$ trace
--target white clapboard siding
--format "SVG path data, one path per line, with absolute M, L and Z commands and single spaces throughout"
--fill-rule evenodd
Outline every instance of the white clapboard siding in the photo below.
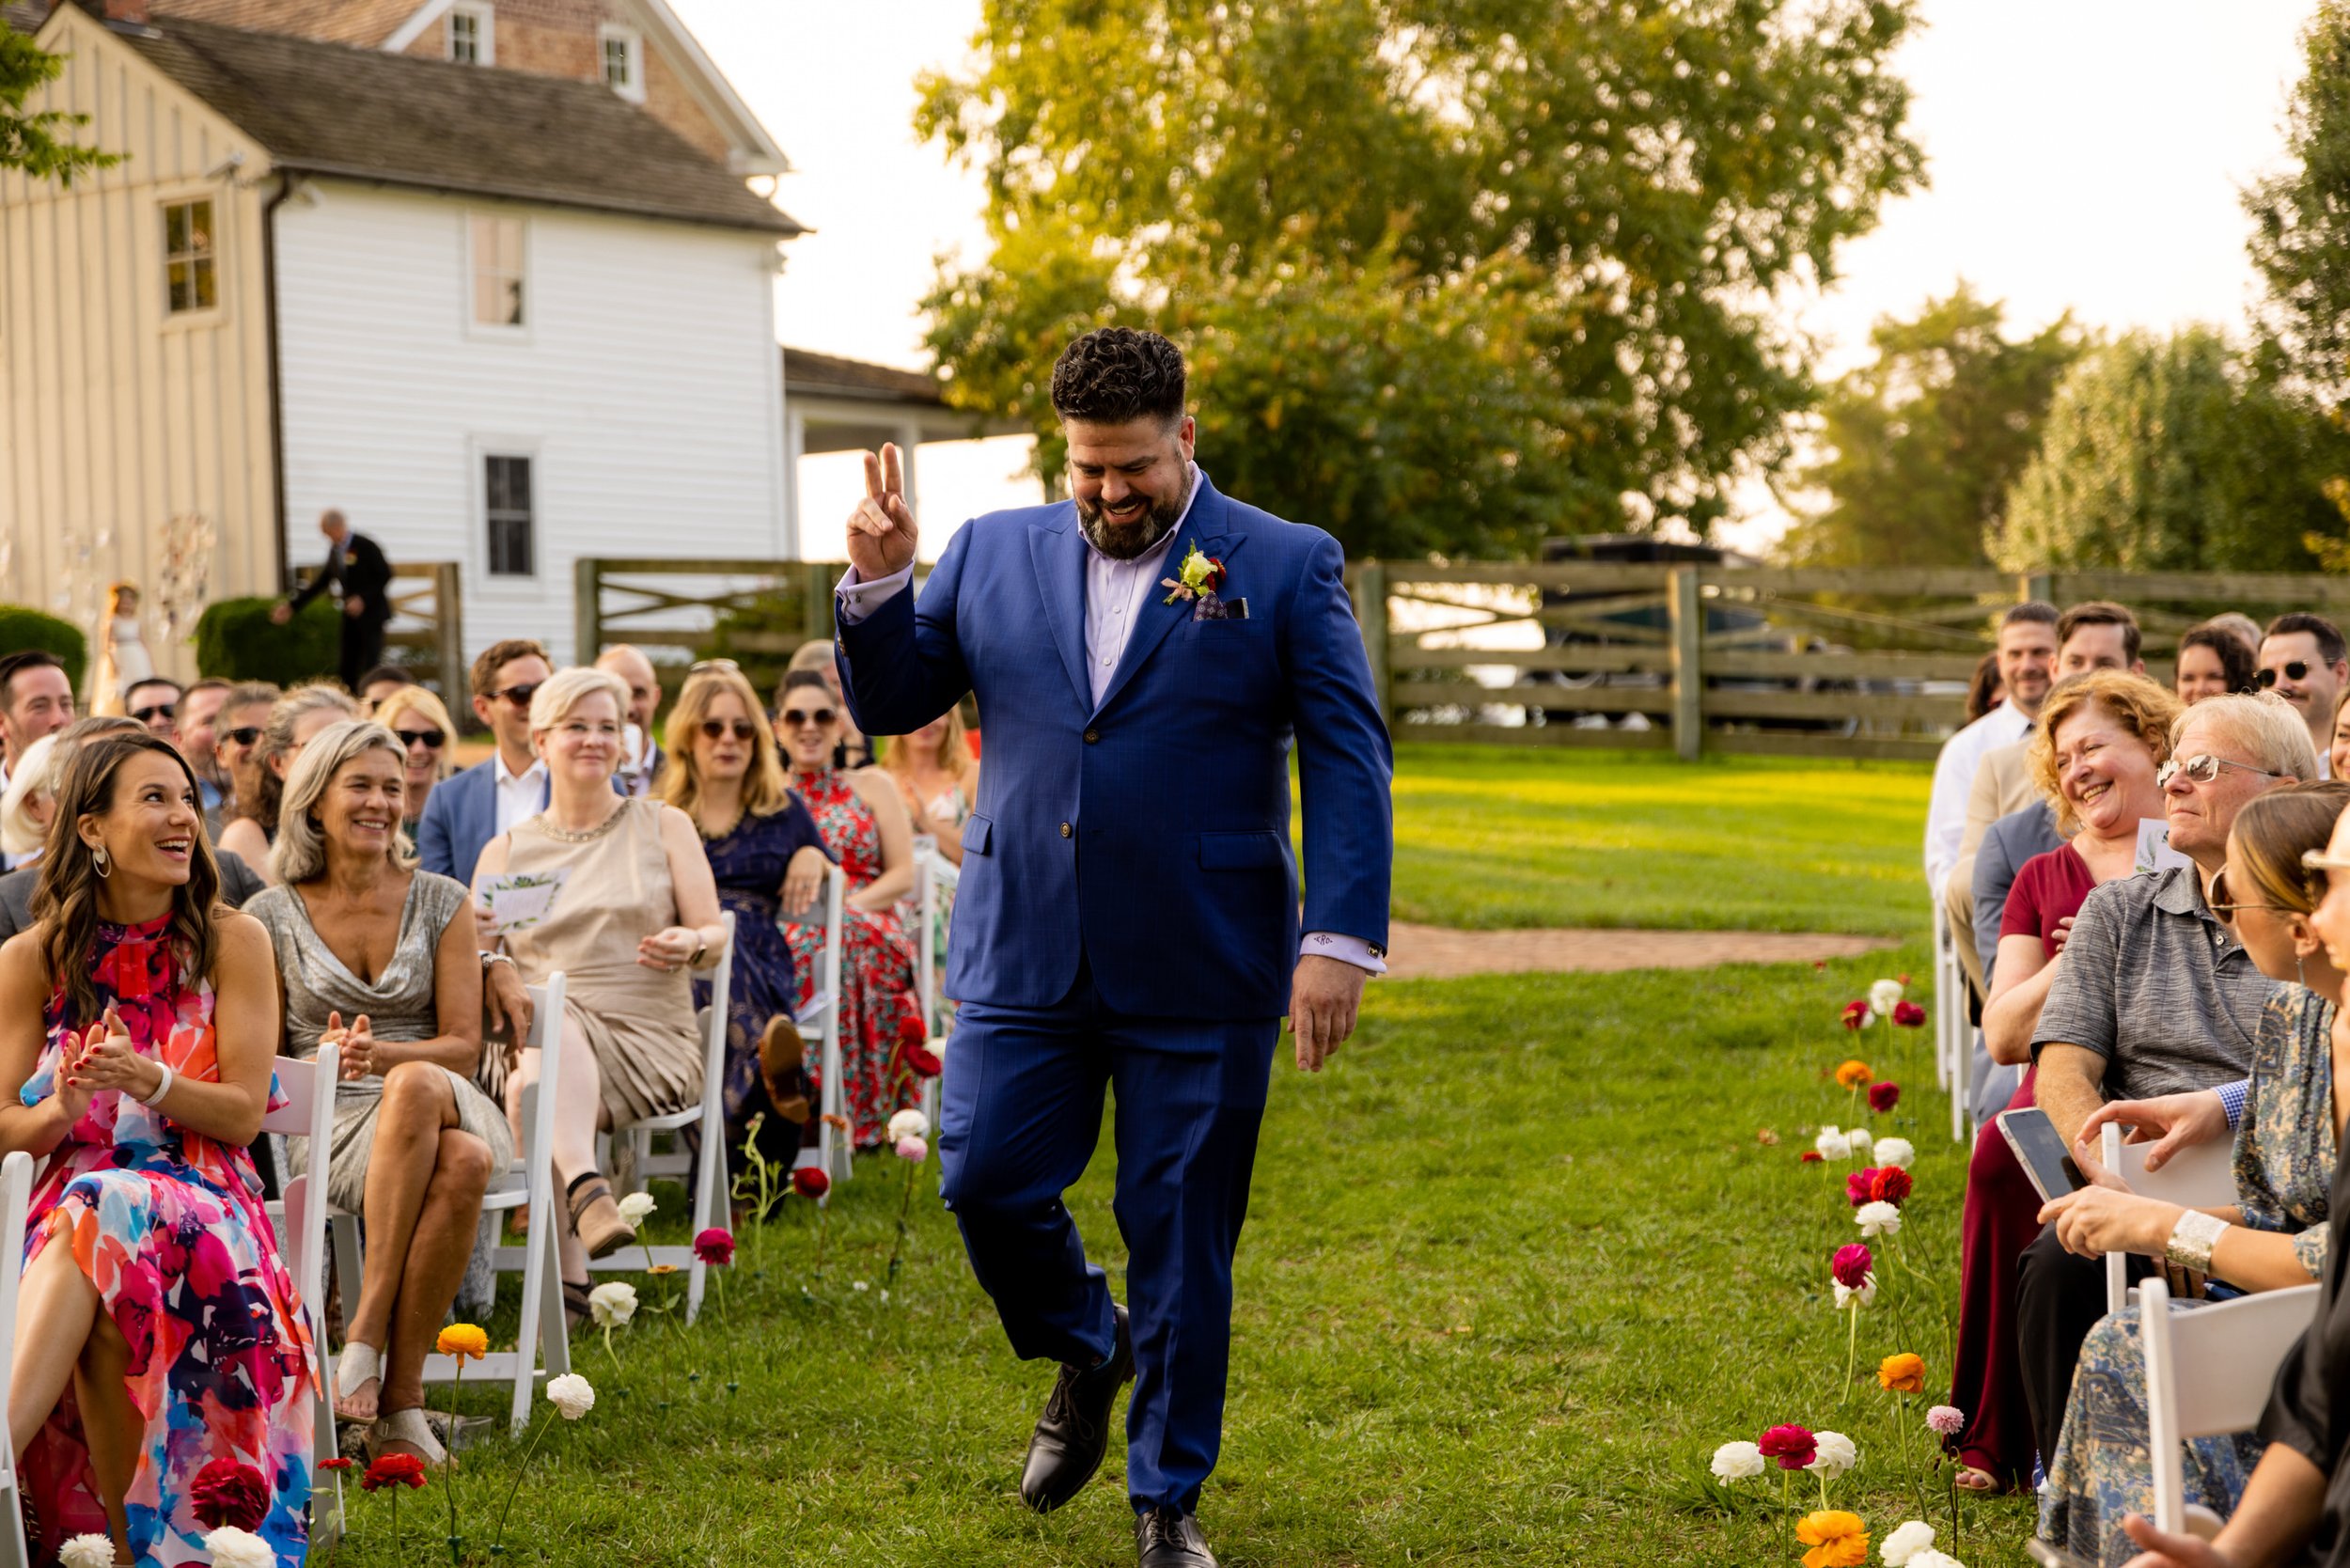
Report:
M 215 532 L 210 595 L 274 591 L 276 580 L 259 239 L 261 205 L 275 187 L 260 150 L 215 113 L 162 77 L 78 8 L 63 7 L 40 33 L 48 47 L 67 56 L 62 74 L 26 105 L 89 115 L 75 137 L 126 156 L 116 167 L 79 175 L 71 187 L 0 171 L 0 599 L 67 615 L 87 628 L 102 584 L 120 575 L 149 586 L 149 645 L 165 667 L 188 668 L 187 651 L 157 635 L 154 595 L 166 527 L 174 517 L 205 517 Z M 165 317 L 162 203 L 202 196 L 215 202 L 219 308 L 172 319 Z
M 581 556 L 773 557 L 795 553 L 786 529 L 781 395 L 773 318 L 773 236 L 323 180 L 279 212 L 279 270 L 290 543 L 298 563 L 320 554 L 315 516 L 338 506 L 396 560 L 457 560 L 464 566 L 465 644 L 469 653 L 502 636 L 536 635 L 562 661 L 572 655 L 572 562 Z M 468 227 L 472 212 L 503 212 L 526 218 L 526 329 L 509 337 L 472 327 Z M 532 455 L 537 569 L 532 578 L 489 577 L 480 467 L 489 449 Z

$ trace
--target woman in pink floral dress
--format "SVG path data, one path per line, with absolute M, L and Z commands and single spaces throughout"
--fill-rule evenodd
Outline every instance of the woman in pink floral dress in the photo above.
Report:
M 220 905 L 195 777 L 165 743 L 142 733 L 94 738 L 77 749 L 60 791 L 34 906 L 40 922 L 0 948 L 0 1085 L 16 1090 L 0 1108 L 0 1148 L 49 1158 L 32 1197 L 8 1414 L 42 1560 L 76 1533 L 105 1533 L 140 1564 L 207 1562 L 193 1497 L 197 1472 L 220 1463 L 248 1469 L 265 1503 L 238 1522 L 263 1537 L 284 1568 L 297 1568 L 306 1554 L 316 1380 L 309 1340 L 247 1150 L 272 1097 L 278 1002 L 269 938 L 256 920 Z
M 792 769 L 792 781 L 847 878 L 838 1006 L 845 1108 L 858 1148 L 880 1144 L 888 1116 L 917 1098 L 901 1080 L 896 1058 L 903 1028 L 919 1024 L 915 949 L 896 908 L 914 882 L 910 823 L 893 780 L 877 767 L 838 772 L 830 763 L 841 723 L 841 707 L 819 673 L 800 671 L 788 674 L 776 701 L 776 728 Z M 825 927 L 820 921 L 786 922 L 804 1007 L 822 981 Z

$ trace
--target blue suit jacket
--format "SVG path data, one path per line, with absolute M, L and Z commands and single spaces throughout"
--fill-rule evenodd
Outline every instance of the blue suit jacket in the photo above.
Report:
M 495 760 L 494 757 L 434 786 L 417 828 L 417 853 L 425 870 L 455 879 L 469 886 L 480 852 L 496 834 Z M 548 791 L 542 778 L 540 803 L 543 809 Z
M 1290 750 L 1294 734 L 1305 821 L 1306 928 L 1386 943 L 1391 855 L 1390 753 L 1334 538 L 1221 496 L 1204 478 L 1168 555 L 1168 576 L 1193 544 L 1226 562 L 1225 600 L 1246 599 L 1249 619 L 1194 621 L 1192 604 L 1150 592 L 1102 703 L 1091 701 L 1085 652 L 1085 543 L 1071 503 L 995 512 L 967 523 L 948 543 L 918 599 L 901 591 L 838 635 L 838 652 L 849 705 L 866 734 L 907 734 L 974 692 L 987 736 L 979 795 L 966 825 L 945 991 L 962 1001 L 1045 1008 L 1070 995 L 1083 955 L 1104 1002 L 1126 1015 L 1231 1020 L 1275 1018 L 1287 1011 L 1301 925 L 1290 839 Z

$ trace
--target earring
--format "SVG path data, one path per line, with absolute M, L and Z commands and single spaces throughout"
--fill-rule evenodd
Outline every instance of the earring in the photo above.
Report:
M 2307 988 L 2306 969 L 2306 957 L 2296 951 L 2296 982 L 2305 989 Z
M 91 855 L 94 871 L 102 880 L 110 877 L 111 873 L 110 858 L 103 845 L 97 845 L 92 848 Z

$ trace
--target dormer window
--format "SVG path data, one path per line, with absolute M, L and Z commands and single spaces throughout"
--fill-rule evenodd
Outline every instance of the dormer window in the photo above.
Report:
M 603 75 L 605 85 L 624 99 L 641 103 L 646 98 L 642 37 L 635 30 L 608 24 L 599 28 Z
M 455 63 L 487 66 L 494 64 L 494 14 L 490 4 L 462 3 L 451 7 L 445 17 L 445 48 L 446 58 Z

